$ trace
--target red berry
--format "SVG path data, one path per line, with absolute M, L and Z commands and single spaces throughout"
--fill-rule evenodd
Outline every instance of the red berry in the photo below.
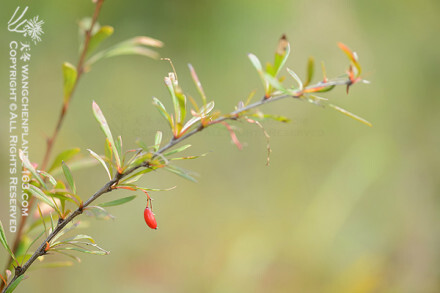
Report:
M 149 227 L 153 229 L 157 229 L 157 223 L 153 213 L 149 207 L 146 207 L 145 211 L 144 212 L 144 218 L 146 223 Z

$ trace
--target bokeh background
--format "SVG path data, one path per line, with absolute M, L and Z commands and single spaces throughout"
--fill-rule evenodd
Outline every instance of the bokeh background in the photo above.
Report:
M 246 147 L 241 152 L 232 144 L 226 130 L 218 126 L 192 138 L 189 154 L 209 153 L 207 157 L 179 164 L 200 174 L 197 185 L 162 171 L 144 178 L 143 185 L 155 188 L 178 187 L 170 192 L 152 193 L 159 230 L 147 229 L 142 216 L 146 200 L 140 193 L 136 201 L 110 210 L 117 218 L 113 221 L 86 219 L 91 226 L 81 232 L 92 236 L 112 254 L 106 257 L 82 255 L 82 263 L 66 268 L 33 270 L 16 292 L 297 292 L 365 292 L 440 293 L 440 180 L 439 49 L 440 21 L 440 2 L 436 0 L 404 1 L 239 0 L 207 1 L 106 1 L 103 7 L 100 23 L 115 26 L 115 35 L 103 45 L 109 45 L 133 36 L 146 35 L 162 40 L 165 44 L 160 56 L 172 58 L 182 86 L 187 93 L 197 96 L 187 68 L 187 62 L 194 65 L 210 99 L 215 100 L 217 108 L 227 113 L 254 88 L 261 94 L 260 80 L 245 54 L 251 52 L 271 62 L 278 38 L 285 32 L 292 44 L 292 54 L 287 64 L 304 77 L 307 58 L 312 54 L 317 61 L 325 60 L 329 75 L 338 75 L 346 69 L 347 59 L 335 45 L 341 40 L 357 52 L 370 84 L 354 86 L 349 96 L 340 88 L 326 95 L 337 104 L 371 121 L 375 127 L 370 128 L 333 111 L 297 101 L 287 100 L 265 106 L 264 112 L 289 116 L 293 122 L 284 124 L 267 121 L 265 125 L 271 136 L 271 165 L 266 168 L 266 141 L 259 128 L 241 123 L 237 134 Z M 102 152 L 104 138 L 92 114 L 91 102 L 96 99 L 104 112 L 114 133 L 122 135 L 128 148 L 138 137 L 151 144 L 156 130 L 168 131 L 151 102 L 154 95 L 170 105 L 163 78 L 171 69 L 167 62 L 129 56 L 105 60 L 97 64 L 81 81 L 55 148 L 55 152 L 74 147 Z M 92 14 L 92 1 L 3 1 L 0 13 L 3 25 L 0 38 L 1 82 L 1 221 L 7 221 L 7 128 L 8 124 L 7 95 L 8 34 L 5 24 L 17 5 L 30 5 L 30 12 L 45 20 L 43 41 L 32 49 L 31 77 L 31 159 L 40 163 L 45 146 L 44 137 L 52 132 L 61 105 L 62 91 L 61 64 L 65 61 L 76 63 L 78 55 L 77 21 Z M 105 173 L 99 166 L 74 173 L 81 196 L 87 197 L 105 182 Z M 132 194 L 121 192 L 104 196 L 110 199 Z M 6 253 L 0 251 L 1 267 L 6 261 Z

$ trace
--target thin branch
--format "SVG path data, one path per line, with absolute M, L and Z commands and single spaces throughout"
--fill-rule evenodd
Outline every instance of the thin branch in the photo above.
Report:
M 122 173 L 116 173 L 114 177 L 103 186 L 77 209 L 66 218 L 58 222 L 57 226 L 41 244 L 28 261 L 21 267 L 17 267 L 16 269 L 14 278 L 8 286 L 19 277 L 25 273 L 36 259 L 41 256 L 46 254 L 46 249 L 47 245 L 65 226 L 82 213 L 84 208 L 88 206 L 103 194 L 110 192 L 115 189 L 121 179 L 122 179 L 141 167 L 148 167 L 148 162 L 144 162 L 131 168 Z M 304 92 L 298 89 L 296 92 L 264 99 L 234 111 L 228 114 L 215 119 L 205 126 L 201 124 L 198 127 L 178 138 L 173 138 L 164 146 L 156 152 L 152 158 L 153 159 L 176 145 L 208 127 L 217 124 L 226 120 L 237 120 L 243 114 L 262 105 L 288 98 L 300 98 Z M 335 82 L 319 83 L 313 87 L 321 86 L 336 85 L 346 85 L 350 84 L 350 80 Z M 7 286 L 3 292 L 5 292 L 8 287 Z
M 75 90 L 81 77 L 84 72 L 84 65 L 90 40 L 92 35 L 92 31 L 96 23 L 101 10 L 102 5 L 105 0 L 98 0 L 96 4 L 95 9 L 90 27 L 86 32 L 85 37 L 84 46 L 81 54 L 76 68 L 77 72 L 77 78 L 73 86 L 73 88 L 67 100 L 67 102 L 63 103 L 57 123 L 53 133 L 51 137 L 47 139 L 46 149 L 43 160 L 41 166 L 40 170 L 45 170 L 49 161 L 52 152 L 53 146 L 60 130 L 68 109 L 71 100 L 73 96 Z M 25 225 L 27 220 L 27 216 L 22 216 L 21 219 L 20 224 L 17 231 L 12 249 L 13 253 L 17 251 Z M 35 197 L 31 197 L 28 207 L 30 211 L 35 201 Z M 10 258 L 7 264 L 6 269 L 9 267 L 12 261 L 12 258 Z M 4 288 L 4 284 L 0 285 L 0 290 Z

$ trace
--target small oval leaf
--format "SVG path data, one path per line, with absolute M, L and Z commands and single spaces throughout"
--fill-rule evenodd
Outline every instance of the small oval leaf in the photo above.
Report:
M 67 62 L 64 62 L 62 68 L 64 84 L 63 88 L 64 96 L 64 104 L 68 103 L 76 83 L 77 77 L 77 71 L 75 67 L 71 64 Z

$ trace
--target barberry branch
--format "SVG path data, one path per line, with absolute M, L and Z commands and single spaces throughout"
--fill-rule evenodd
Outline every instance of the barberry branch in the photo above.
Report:
M 93 30 L 97 22 L 104 0 L 97 0 L 90 27 L 85 31 L 84 45 L 78 62 L 76 67 L 77 77 L 73 85 L 72 90 L 67 97 L 64 98 L 64 102 L 61 109 L 57 123 L 53 133 L 51 137 L 47 138 L 46 145 L 46 149 L 40 169 L 45 170 L 49 161 L 50 155 L 51 157 L 53 147 L 55 143 L 64 120 L 74 93 L 77 86 L 84 72 L 84 66 L 89 45 Z M 22 215 L 12 248 L 12 252 L 15 254 L 18 248 L 23 232 L 23 230 L 27 221 L 27 216 Z M 35 202 L 35 198 L 31 196 L 28 207 L 30 211 Z M 12 256 L 7 263 L 5 270 L 9 268 L 12 261 Z M 4 282 L 0 286 L 0 291 L 4 286 Z
M 45 255 L 50 249 L 47 244 L 57 235 L 71 222 L 77 217 L 83 213 L 84 209 L 96 200 L 102 195 L 108 193 L 117 188 L 119 181 L 140 168 L 150 168 L 150 162 L 161 155 L 166 151 L 185 140 L 209 127 L 220 123 L 227 120 L 237 120 L 247 114 L 251 110 L 269 103 L 278 101 L 289 98 L 301 99 L 306 91 L 309 89 L 325 87 L 336 85 L 351 85 L 352 81 L 348 78 L 347 80 L 320 82 L 305 89 L 299 89 L 288 94 L 283 94 L 270 97 L 265 97 L 261 100 L 247 106 L 238 109 L 209 122 L 208 124 L 199 123 L 199 125 L 192 130 L 177 138 L 173 136 L 167 144 L 155 152 L 151 159 L 140 163 L 120 173 L 116 172 L 112 179 L 106 183 L 88 199 L 75 210 L 68 215 L 65 219 L 60 219 L 55 229 L 42 241 L 40 245 L 26 263 L 21 267 L 16 267 L 14 278 L 2 292 L 4 293 L 12 283 L 26 272 L 38 257 Z

